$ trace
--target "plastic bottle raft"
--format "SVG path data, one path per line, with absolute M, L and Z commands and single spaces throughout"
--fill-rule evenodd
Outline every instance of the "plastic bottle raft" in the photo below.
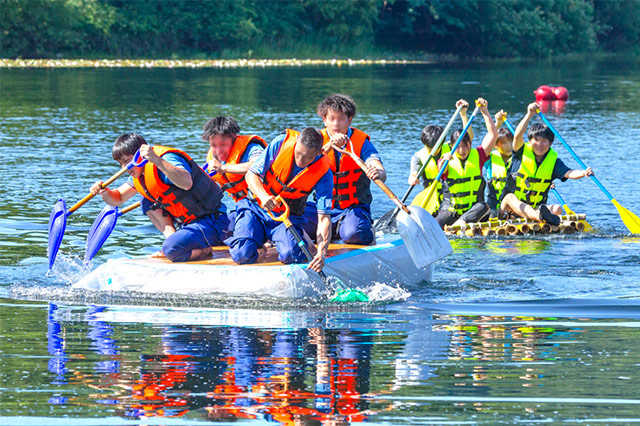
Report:
M 505 236 L 528 235 L 553 234 L 571 234 L 584 232 L 587 227 L 585 214 L 560 215 L 561 222 L 558 226 L 537 222 L 530 219 L 521 218 L 506 220 L 500 220 L 496 218 L 491 219 L 485 222 L 469 223 L 465 225 L 446 226 L 444 232 L 448 235 L 454 235 L 474 237 L 475 236 Z

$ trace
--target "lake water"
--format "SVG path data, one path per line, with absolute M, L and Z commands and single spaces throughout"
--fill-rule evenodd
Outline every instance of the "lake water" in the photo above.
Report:
M 58 197 L 75 204 L 94 181 L 111 176 L 119 168 L 110 155 L 112 142 L 122 133 L 136 130 L 151 142 L 176 146 L 203 160 L 208 146 L 200 140 L 201 128 L 214 115 L 234 115 L 245 133 L 257 133 L 270 141 L 285 128 L 322 127 L 314 108 L 326 93 L 349 93 L 359 105 L 353 125 L 369 133 L 383 157 L 392 191 L 404 194 L 410 156 L 420 147 L 420 130 L 429 123 L 446 124 L 458 98 L 487 97 L 492 114 L 503 107 L 514 124 L 522 117 L 534 89 L 540 84 L 565 85 L 572 94 L 565 106 L 551 105 L 547 117 L 623 206 L 640 214 L 638 175 L 640 171 L 640 63 L 629 60 L 593 60 L 556 63 L 275 68 L 271 69 L 0 69 L 0 197 L 0 425 L 183 424 L 242 421 L 248 424 L 427 424 L 638 423 L 640 414 L 640 238 L 629 234 L 611 203 L 588 178 L 556 185 L 572 210 L 585 214 L 597 231 L 593 234 L 514 238 L 454 239 L 454 254 L 437 265 L 434 280 L 409 291 L 392 291 L 379 303 L 339 307 L 322 302 L 157 295 L 72 292 L 68 286 L 88 272 L 80 267 L 87 231 L 103 205 L 96 199 L 71 216 L 54 272 L 47 277 L 46 243 L 49 213 Z M 110 258 L 153 253 L 163 239 L 140 213 L 133 212 L 120 218 L 116 229 L 95 260 L 94 266 Z M 375 188 L 373 210 L 376 218 L 394 206 Z M 579 167 L 558 141 L 554 146 L 569 167 Z M 484 133 L 479 119 L 474 128 L 478 142 Z

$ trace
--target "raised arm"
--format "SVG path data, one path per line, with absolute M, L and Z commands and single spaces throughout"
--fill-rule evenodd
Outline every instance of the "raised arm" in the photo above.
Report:
M 539 107 L 535 102 L 528 105 L 526 114 L 524 118 L 520 122 L 516 128 L 514 137 L 513 146 L 513 152 L 517 151 L 523 146 L 524 142 L 524 135 L 528 127 L 529 122 L 534 115 L 536 115 L 536 111 Z
M 469 105 L 467 101 L 463 99 L 461 99 L 456 102 L 456 109 L 460 106 L 462 106 L 462 109 L 460 110 L 460 114 L 462 121 L 463 125 L 463 129 L 467 125 L 468 121 L 467 110 Z M 467 134 L 469 137 L 472 142 L 473 140 L 474 134 L 472 128 L 473 127 L 469 127 Z
M 488 110 L 488 102 L 483 98 L 479 98 L 477 101 L 487 129 L 487 133 L 484 138 L 481 145 L 487 156 L 489 156 L 494 147 L 496 143 L 498 134 L 496 127 L 492 118 Z

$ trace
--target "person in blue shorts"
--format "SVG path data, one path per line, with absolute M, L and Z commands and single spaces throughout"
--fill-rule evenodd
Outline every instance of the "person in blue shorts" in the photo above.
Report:
M 262 153 L 268 144 L 258 135 L 240 135 L 240 127 L 233 117 L 219 116 L 211 119 L 207 122 L 203 129 L 202 139 L 208 142 L 210 147 L 207 157 L 206 169 L 214 181 L 220 185 L 223 191 L 226 191 L 236 204 L 246 205 L 249 201 L 247 200 L 248 188 L 245 178 L 246 173 L 249 168 Z M 231 223 L 228 232 L 228 236 L 232 236 L 237 209 L 228 214 Z
M 297 231 L 302 234 L 306 220 L 303 214 L 308 196 L 312 191 L 316 191 L 316 206 L 318 214 L 317 241 L 317 251 L 308 268 L 320 272 L 323 267 L 331 237 L 331 200 L 333 189 L 333 179 L 326 156 L 322 151 L 322 135 L 315 128 L 306 128 L 301 133 L 287 128 L 284 134 L 274 139 L 249 169 L 245 177 L 252 196 L 249 202 L 238 205 L 233 237 L 224 241 L 229 245 L 232 259 L 239 264 L 255 263 L 259 256 L 258 250 L 270 239 L 275 245 L 281 262 L 286 264 L 307 262 L 306 258 L 292 235 L 281 222 L 273 220 L 265 210 L 269 210 L 276 216 L 284 213 L 284 208 L 276 197 L 281 196 L 290 207 L 290 219 Z
M 123 166 L 129 163 L 137 151 L 148 161 L 145 166 L 129 169 L 130 179 L 117 189 L 102 188 L 102 181 L 96 182 L 91 188 L 91 193 L 100 194 L 106 203 L 113 206 L 119 206 L 139 192 L 153 205 L 148 214 L 154 224 L 166 237 L 161 250 L 153 256 L 166 256 L 171 262 L 181 262 L 198 259 L 210 255 L 212 246 L 221 245 L 223 232 L 229 225 L 225 207 L 221 201 L 223 193 L 219 186 L 182 150 L 157 145 L 153 147 L 147 144 L 143 137 L 135 133 L 121 135 L 116 141 L 112 150 L 112 157 Z

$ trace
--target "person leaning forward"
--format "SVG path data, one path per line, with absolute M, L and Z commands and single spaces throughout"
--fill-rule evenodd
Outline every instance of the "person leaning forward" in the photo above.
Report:
M 112 150 L 112 157 L 124 167 L 131 161 L 135 153 L 139 150 L 141 156 L 148 160 L 147 164 L 141 167 L 134 167 L 129 170 L 130 177 L 128 181 L 115 190 L 102 187 L 101 181 L 95 183 L 90 190 L 92 194 L 100 194 L 106 203 L 113 206 L 120 206 L 138 192 L 153 204 L 149 216 L 154 224 L 166 237 L 161 250 L 153 256 L 166 256 L 171 262 L 181 262 L 201 258 L 210 254 L 212 246 L 221 244 L 223 231 L 228 225 L 225 208 L 221 201 L 223 193 L 219 186 L 185 153 L 177 149 L 157 145 L 152 148 L 139 134 L 131 133 L 120 136 L 116 141 Z
M 277 199 L 280 195 L 290 206 L 290 220 L 301 235 L 306 221 L 303 215 L 307 199 L 310 193 L 315 190 L 318 215 L 317 240 L 317 253 L 309 264 L 309 268 L 318 272 L 322 270 L 331 237 L 331 198 L 333 190 L 333 179 L 328 160 L 322 151 L 322 134 L 314 128 L 307 128 L 300 132 L 288 128 L 283 135 L 274 139 L 250 168 L 245 177 L 253 198 L 245 205 L 238 205 L 233 237 L 224 241 L 229 245 L 232 259 L 239 264 L 255 263 L 258 258 L 258 249 L 269 240 L 274 241 L 281 262 L 285 264 L 306 262 L 306 258 L 294 238 L 283 223 L 275 221 L 266 213 L 265 208 L 277 216 L 283 213 L 284 209 Z

